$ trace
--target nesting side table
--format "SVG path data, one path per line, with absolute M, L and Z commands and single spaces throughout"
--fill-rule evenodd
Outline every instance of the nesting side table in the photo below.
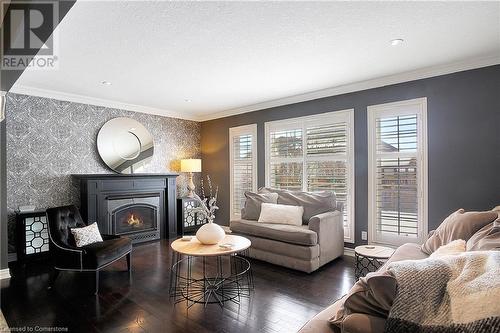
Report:
M 375 271 L 379 268 L 391 257 L 394 252 L 394 249 L 388 247 L 373 245 L 363 245 L 355 247 L 355 257 L 356 261 L 355 268 L 355 277 L 357 281 L 361 277 L 362 277 L 371 272 Z

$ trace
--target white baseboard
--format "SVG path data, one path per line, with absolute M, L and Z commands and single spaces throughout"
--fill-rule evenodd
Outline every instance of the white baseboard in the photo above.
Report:
M 8 268 L 0 270 L 0 279 L 9 279 L 11 277 L 10 272 Z
M 344 247 L 344 255 L 347 256 L 354 257 L 355 255 L 354 249 L 352 248 Z

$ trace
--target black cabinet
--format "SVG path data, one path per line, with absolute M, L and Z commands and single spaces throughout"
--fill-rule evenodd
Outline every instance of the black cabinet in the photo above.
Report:
M 185 197 L 183 198 L 177 199 L 177 210 L 178 214 L 177 229 L 179 235 L 194 234 L 203 224 L 207 223 L 206 218 L 202 215 L 189 210 L 198 206 L 199 206 L 199 202 L 193 199 L 194 198 Z
M 18 261 L 23 263 L 32 259 L 48 258 L 49 242 L 48 227 L 45 210 L 40 210 L 32 212 L 16 213 L 16 219 L 17 247 L 17 253 Z

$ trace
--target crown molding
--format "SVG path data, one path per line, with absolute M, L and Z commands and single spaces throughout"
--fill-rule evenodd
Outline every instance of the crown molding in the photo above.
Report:
M 500 64 L 500 55 L 494 54 L 489 56 L 478 58 L 442 65 L 433 66 L 392 75 L 357 82 L 296 95 L 241 107 L 197 117 L 198 121 L 206 121 L 264 109 L 286 105 L 343 94 L 375 88 L 427 78 L 459 72 L 474 69 Z
M 187 113 L 178 112 L 139 105 L 126 103 L 104 99 L 97 98 L 76 94 L 67 93 L 21 85 L 20 84 L 16 84 L 8 91 L 14 93 L 48 98 L 71 102 L 100 106 L 110 108 L 120 109 L 142 113 L 156 115 L 166 117 L 178 118 L 188 120 L 198 121 L 199 119 L 194 115 Z
M 227 110 L 212 113 L 204 115 L 185 113 L 114 101 L 110 100 L 97 98 L 76 94 L 66 93 L 16 84 L 10 89 L 10 92 L 41 97 L 50 98 L 66 101 L 120 109 L 149 114 L 195 121 L 201 122 L 269 108 L 292 104 L 328 97 L 359 91 L 428 78 L 443 75 L 500 64 L 500 55 L 494 54 L 489 56 L 462 61 L 449 64 L 433 66 L 406 72 L 329 88 L 267 101 Z

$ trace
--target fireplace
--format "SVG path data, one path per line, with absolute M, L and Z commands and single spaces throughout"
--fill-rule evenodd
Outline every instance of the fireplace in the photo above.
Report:
M 160 214 L 160 193 L 129 193 L 125 195 L 111 195 L 106 198 L 108 215 L 108 221 L 111 225 L 111 230 L 114 235 L 124 235 L 129 237 L 136 242 L 152 240 L 160 238 L 159 226 Z
M 134 243 L 155 240 L 162 238 L 173 238 L 177 236 L 176 212 L 176 180 L 177 174 L 134 174 L 130 175 L 112 174 L 73 175 L 76 184 L 80 187 L 81 211 L 83 219 L 90 222 L 97 221 L 101 233 L 106 234 L 122 235 L 131 238 Z

